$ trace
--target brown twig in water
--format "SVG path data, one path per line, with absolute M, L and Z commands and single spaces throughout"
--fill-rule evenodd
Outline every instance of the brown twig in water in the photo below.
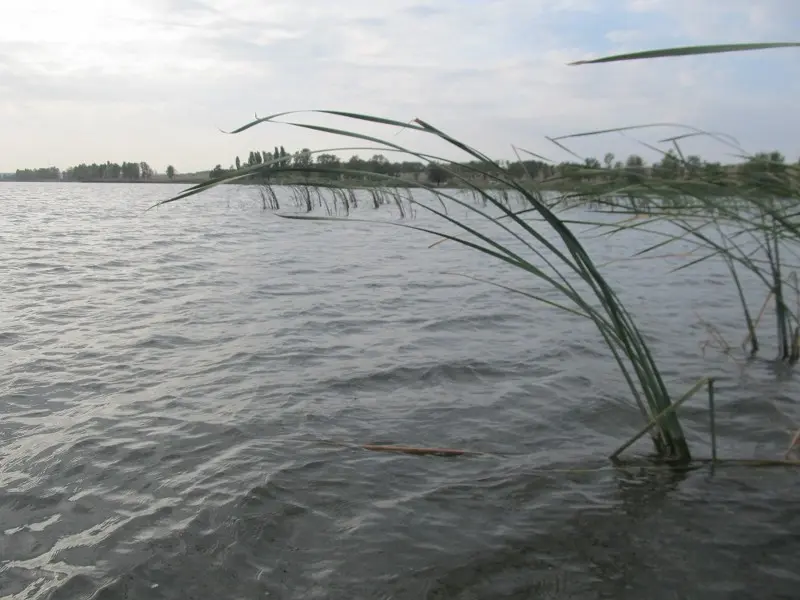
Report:
M 363 444 L 358 447 L 366 450 L 382 452 L 391 452 L 418 455 L 427 455 L 446 456 L 451 457 L 455 456 L 476 455 L 481 453 L 471 451 L 455 449 L 415 447 L 377 444 Z
M 421 447 L 387 444 L 366 444 L 350 443 L 342 441 L 330 440 L 317 440 L 325 443 L 355 449 L 359 449 L 380 452 L 390 452 L 422 456 L 429 455 L 449 457 L 464 456 L 473 456 L 486 455 L 487 453 L 466 450 L 446 448 L 428 447 Z

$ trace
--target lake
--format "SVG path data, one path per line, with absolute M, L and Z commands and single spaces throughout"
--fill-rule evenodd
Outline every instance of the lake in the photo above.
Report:
M 536 290 L 538 283 L 489 257 L 449 241 L 429 249 L 436 238 L 414 230 L 383 225 L 285 220 L 262 210 L 257 188 L 230 185 L 146 213 L 144 208 L 181 190 L 176 185 L 57 184 L 0 184 L 2 287 L 0 298 L 0 599 L 296 598 L 300 599 L 701 598 L 798 598 L 800 583 L 800 480 L 796 469 L 726 466 L 683 473 L 644 467 L 613 468 L 606 457 L 642 426 L 641 415 L 592 323 L 463 274 Z M 602 267 L 646 334 L 675 398 L 703 376 L 717 376 L 719 454 L 723 458 L 781 458 L 800 421 L 799 384 L 790 369 L 773 364 L 772 311 L 766 313 L 762 357 L 743 367 L 717 350 L 700 347 L 709 337 L 700 320 L 714 324 L 735 347 L 746 334 L 740 307 L 723 265 L 709 262 L 673 274 L 674 258 L 613 262 Z M 605 239 L 583 226 L 581 237 L 598 264 L 622 258 L 658 240 L 642 231 Z M 702 394 L 681 408 L 682 423 L 695 456 L 710 457 L 707 408 Z M 456 458 L 378 453 L 356 447 L 370 442 L 455 448 L 483 454 Z M 384 218 L 394 213 L 362 205 L 353 216 Z M 420 210 L 413 224 L 453 229 Z M 748 292 L 757 311 L 767 291 L 749 281 Z M 646 439 L 627 451 L 641 458 L 651 450 Z M 575 208 L 575 219 L 599 218 Z

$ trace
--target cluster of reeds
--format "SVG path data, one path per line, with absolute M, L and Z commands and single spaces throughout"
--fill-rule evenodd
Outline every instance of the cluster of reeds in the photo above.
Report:
M 758 323 L 766 308 L 763 304 L 757 316 L 747 301 L 742 282 L 743 273 L 749 274 L 763 285 L 766 302 L 773 300 L 776 323 L 779 361 L 795 362 L 800 358 L 799 329 L 800 302 L 795 259 L 800 249 L 800 222 L 800 199 L 791 175 L 799 169 L 792 165 L 784 165 L 788 174 L 781 183 L 768 179 L 760 188 L 732 179 L 724 182 L 708 180 L 702 173 L 684 181 L 664 180 L 653 177 L 643 184 L 621 186 L 587 185 L 575 180 L 574 191 L 563 198 L 568 207 L 583 203 L 594 211 L 614 213 L 626 217 L 616 222 L 601 221 L 584 223 L 605 229 L 605 236 L 637 229 L 662 237 L 658 242 L 636 251 L 632 258 L 647 258 L 656 252 L 663 253 L 674 243 L 691 244 L 692 250 L 683 254 L 691 259 L 675 270 L 686 269 L 713 260 L 723 260 L 741 303 L 747 334 L 744 341 L 753 356 L 759 349 Z M 656 227 L 663 223 L 671 224 L 669 228 Z
M 726 261 L 741 298 L 753 351 L 759 347 L 754 324 L 738 275 L 743 268 L 759 276 L 776 302 L 781 358 L 797 361 L 798 311 L 790 310 L 786 301 L 786 288 L 797 290 L 796 278 L 790 287 L 784 262 L 786 248 L 799 238 L 794 220 L 796 206 L 763 185 L 757 193 L 738 196 L 738 203 L 726 203 L 727 196 L 713 192 L 710 181 L 656 181 L 612 187 L 602 183 L 552 198 L 514 177 L 486 155 L 420 119 L 407 123 L 372 115 L 322 110 L 287 112 L 253 120 L 231 133 L 237 133 L 260 124 L 275 122 L 377 145 L 383 152 L 400 152 L 426 162 L 437 161 L 472 199 L 459 192 L 420 184 L 439 203 L 420 200 L 417 196 L 399 190 L 400 180 L 388 175 L 379 176 L 383 185 L 366 188 L 374 209 L 392 203 L 408 216 L 407 206 L 424 211 L 458 232 L 435 229 L 402 219 L 394 224 L 460 244 L 519 270 L 527 284 L 513 287 L 487 282 L 594 322 L 647 424 L 615 456 L 641 436 L 650 433 L 658 456 L 671 462 L 688 463 L 692 457 L 675 409 L 701 388 L 708 385 L 712 425 L 712 447 L 715 451 L 713 417 L 713 379 L 704 379 L 674 403 L 655 360 L 633 318 L 569 226 L 569 221 L 559 216 L 561 208 L 590 203 L 598 210 L 648 212 L 647 219 L 614 224 L 608 233 L 644 226 L 653 220 L 668 219 L 681 231 L 640 252 L 644 254 L 675 241 L 689 239 L 708 252 L 692 264 L 718 256 Z M 358 204 L 354 190 L 307 184 L 291 187 L 291 196 L 299 211 L 281 216 L 291 219 L 338 219 Z M 298 168 L 274 160 L 197 184 L 158 205 L 184 199 L 217 185 L 258 175 L 319 176 L 320 180 L 335 180 L 341 175 L 361 175 L 344 167 L 309 165 Z M 462 152 L 472 161 L 467 168 L 445 158 L 414 151 L 388 139 L 356 131 L 352 126 L 360 124 L 407 130 L 434 136 Z M 679 49 L 613 57 L 587 62 L 602 62 L 769 47 L 757 45 Z M 282 120 L 299 112 L 344 118 L 351 126 L 344 128 Z M 262 189 L 264 209 L 280 210 L 276 192 L 265 179 Z M 489 234 L 478 222 L 456 218 L 447 208 L 453 205 L 481 218 L 480 223 L 495 232 Z M 765 257 L 759 257 L 742 243 L 743 238 L 752 239 Z M 492 192 L 475 183 L 476 179 L 491 183 Z M 324 208 L 324 216 L 312 214 L 315 207 Z M 671 140 L 680 153 L 679 136 Z M 553 141 L 565 148 L 561 138 Z M 353 147 L 332 150 L 358 150 Z
M 386 206 L 393 206 L 397 208 L 401 218 L 407 217 L 413 209 L 410 190 L 406 188 L 372 186 L 361 189 L 336 185 L 321 180 L 317 182 L 306 182 L 281 185 L 288 193 L 290 203 L 294 206 L 297 212 L 311 213 L 318 209 L 324 211 L 327 216 L 346 216 L 359 205 L 359 193 L 363 194 L 369 205 L 376 209 Z M 262 209 L 276 211 L 281 208 L 275 186 L 266 180 L 258 185 L 259 193 L 262 200 Z
M 437 137 L 449 143 L 483 165 L 471 169 L 492 181 L 500 190 L 487 190 L 477 186 L 454 169 L 448 169 L 452 178 L 461 182 L 480 202 L 471 201 L 455 191 L 422 185 L 438 202 L 421 201 L 411 194 L 392 193 L 394 177 L 385 176 L 386 184 L 381 193 L 393 198 L 397 207 L 410 206 L 438 217 L 442 222 L 460 230 L 460 235 L 400 220 L 395 225 L 431 234 L 465 246 L 512 266 L 529 276 L 531 285 L 536 281 L 545 284 L 545 288 L 500 286 L 508 290 L 593 321 L 619 368 L 633 399 L 647 422 L 657 453 L 670 461 L 685 462 L 690 460 L 689 448 L 677 416 L 671 408 L 671 398 L 654 358 L 634 320 L 575 235 L 541 194 L 524 186 L 487 156 L 420 119 L 410 124 L 380 117 L 335 111 L 312 111 L 340 117 L 349 121 L 409 129 Z M 446 165 L 454 165 L 453 161 L 428 155 L 400 146 L 389 140 L 366 135 L 350 129 L 338 129 L 289 121 L 293 126 L 319 130 L 380 145 L 389 150 L 403 152 L 422 160 L 436 160 Z M 265 169 L 290 173 L 296 169 L 292 166 L 267 164 L 249 167 L 237 173 L 198 184 L 159 204 L 183 199 L 225 182 Z M 483 224 L 494 229 L 494 234 L 482 231 L 479 226 L 453 216 L 448 212 L 447 205 L 457 206 L 483 219 Z M 308 213 L 313 206 L 309 188 L 294 191 L 296 200 Z M 329 177 L 343 169 L 316 165 L 302 168 Z M 336 219 L 340 217 L 296 214 L 281 215 L 293 219 Z M 263 123 L 272 122 L 282 114 L 254 120 L 238 131 Z M 521 210 L 512 210 L 510 198 L 513 194 L 525 204 Z M 528 216 L 535 215 L 540 220 L 534 226 Z M 375 191 L 373 195 L 375 206 L 382 204 Z
M 771 299 L 775 308 L 778 361 L 794 363 L 800 359 L 800 292 L 796 270 L 798 266 L 790 260 L 797 257 L 800 249 L 800 167 L 776 161 L 768 157 L 751 155 L 728 136 L 687 127 L 685 131 L 658 141 L 670 144 L 673 158 L 690 174 L 681 179 L 664 179 L 656 177 L 624 185 L 613 183 L 585 184 L 586 174 L 578 170 L 565 176 L 572 177 L 575 191 L 568 196 L 571 201 L 586 203 L 595 210 L 636 216 L 616 223 L 598 222 L 593 225 L 605 228 L 608 235 L 639 228 L 663 237 L 659 242 L 636 252 L 635 257 L 645 258 L 655 251 L 663 252 L 674 242 L 692 243 L 691 260 L 675 270 L 687 269 L 713 259 L 723 260 L 740 301 L 747 333 L 742 344 L 753 357 L 760 349 L 757 327 Z M 744 161 L 738 172 L 712 176 L 692 169 L 681 146 L 681 140 L 705 135 L 732 149 Z M 773 48 L 800 45 L 793 43 L 749 44 L 671 49 L 611 57 L 590 62 L 604 62 L 694 54 Z M 742 282 L 742 273 L 750 274 L 763 285 L 765 298 L 756 316 L 746 297 Z M 663 125 L 643 125 L 639 126 L 580 133 L 551 139 L 557 144 L 573 154 L 564 144 L 567 138 L 601 135 Z M 674 233 L 653 227 L 657 223 L 671 223 Z M 666 150 L 641 142 L 649 148 L 665 156 Z

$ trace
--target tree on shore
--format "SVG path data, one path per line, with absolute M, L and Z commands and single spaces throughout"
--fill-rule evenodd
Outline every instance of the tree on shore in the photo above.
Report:
M 14 178 L 17 181 L 58 181 L 61 177 L 61 171 L 56 167 L 45 167 L 47 168 L 27 169 L 17 169 Z
M 432 161 L 428 166 L 426 172 L 428 180 L 433 184 L 437 186 L 441 185 L 449 179 L 449 174 L 441 164 Z
M 643 158 L 635 154 L 633 154 L 628 157 L 625 164 L 626 176 L 630 183 L 639 183 L 644 180 L 645 172 L 645 166 Z
M 148 163 L 143 161 L 139 164 L 140 170 L 140 178 L 144 180 L 148 180 L 152 178 L 155 173 Z

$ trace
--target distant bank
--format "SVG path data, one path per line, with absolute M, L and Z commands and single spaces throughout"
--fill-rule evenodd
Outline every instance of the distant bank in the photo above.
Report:
M 0 184 L 5 183 L 43 183 L 66 184 L 78 184 L 82 183 L 103 184 L 130 184 L 134 185 L 139 184 L 185 184 L 193 185 L 205 180 L 201 179 L 182 179 L 176 178 L 173 180 L 106 180 L 102 179 L 94 180 L 50 180 L 44 179 L 19 181 L 14 179 L 0 179 Z
M 194 185 L 209 180 L 209 173 L 176 176 L 172 179 L 157 176 L 147 179 L 60 179 L 36 178 L 20 180 L 13 178 L 0 178 L 0 183 L 19 183 L 94 184 L 161 184 Z M 351 178 L 341 180 L 300 178 L 294 179 L 273 179 L 269 182 L 273 185 L 282 185 L 291 186 L 304 185 L 324 187 L 331 186 L 346 188 L 386 187 L 386 181 L 366 178 L 362 180 Z M 244 179 L 236 181 L 223 182 L 223 185 L 261 185 L 264 181 L 251 179 Z M 391 187 L 419 187 L 421 183 L 414 180 L 405 180 L 392 183 Z
M 12 176 L 10 177 L 0 177 L 0 183 L 56 183 L 60 184 L 75 183 L 94 183 L 117 184 L 190 184 L 192 185 L 207 180 L 209 176 L 177 176 L 172 179 L 165 178 L 137 179 L 57 179 L 38 178 L 18 180 Z

